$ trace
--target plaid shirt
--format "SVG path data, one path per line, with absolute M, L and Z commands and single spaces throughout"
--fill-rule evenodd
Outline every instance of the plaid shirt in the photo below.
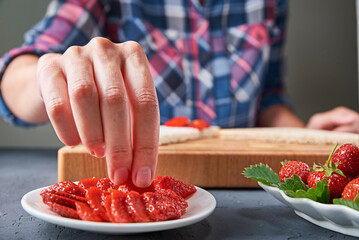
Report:
M 221 127 L 251 127 L 255 126 L 259 113 L 265 108 L 275 104 L 288 104 L 286 98 L 283 94 L 281 72 L 281 54 L 287 5 L 286 0 L 206 0 L 203 6 L 197 0 L 99 0 L 57 0 L 51 2 L 44 18 L 25 34 L 25 45 L 7 52 L 0 61 L 0 78 L 11 60 L 22 54 L 28 53 L 40 55 L 50 52 L 62 53 L 71 45 L 86 45 L 92 37 L 105 36 L 114 42 L 137 41 L 141 45 L 149 60 L 151 73 L 156 87 L 160 106 L 161 124 L 174 116 L 183 115 L 192 119 L 201 118 Z M 13 116 L 0 96 L 0 111 L 6 120 L 11 123 L 26 126 L 28 124 Z

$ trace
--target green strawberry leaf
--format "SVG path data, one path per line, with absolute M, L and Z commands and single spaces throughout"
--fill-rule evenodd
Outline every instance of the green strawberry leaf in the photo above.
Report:
M 277 187 L 280 182 L 279 175 L 274 172 L 268 165 L 265 165 L 261 163 L 262 164 L 257 165 L 253 165 L 249 167 L 244 169 L 243 175 L 246 177 L 262 183 L 269 186 L 273 186 Z
M 305 192 L 308 188 L 303 182 L 299 176 L 297 175 L 293 175 L 293 179 L 291 178 L 287 178 L 283 181 L 285 181 L 285 183 L 279 183 L 279 189 L 284 191 L 291 191 L 295 192 L 298 190 L 305 190 Z
M 359 211 L 359 204 L 354 202 L 355 201 L 350 200 L 347 200 L 343 198 L 338 198 L 333 200 L 333 204 L 342 205 L 349 207 L 358 211 Z
M 280 189 L 283 190 L 286 195 L 290 197 L 297 198 L 308 198 L 314 201 L 320 202 L 323 203 L 330 203 L 329 187 L 327 183 L 327 179 L 323 179 L 322 181 L 317 182 L 316 188 L 310 188 L 308 189 L 306 185 L 303 183 L 304 186 L 300 186 L 301 179 L 298 176 L 294 175 L 293 179 L 297 179 L 293 181 L 297 182 L 296 183 L 292 185 L 286 186 L 288 188 L 283 188 L 284 185 L 280 184 Z M 293 186 L 296 186 L 291 189 L 289 188 Z

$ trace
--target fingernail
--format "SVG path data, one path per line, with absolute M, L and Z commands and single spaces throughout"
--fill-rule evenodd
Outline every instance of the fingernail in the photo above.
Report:
M 148 167 L 141 167 L 138 171 L 136 177 L 135 185 L 138 187 L 143 187 L 141 188 L 148 187 L 151 183 L 152 178 L 151 169 Z
M 114 178 L 113 180 L 115 184 L 121 184 L 125 183 L 128 179 L 129 175 L 129 171 L 128 168 L 125 167 L 115 170 L 114 174 Z
M 105 146 L 106 145 L 102 144 L 100 146 L 96 148 L 92 151 L 91 150 L 91 155 L 93 155 L 97 157 L 98 158 L 103 158 L 105 155 Z

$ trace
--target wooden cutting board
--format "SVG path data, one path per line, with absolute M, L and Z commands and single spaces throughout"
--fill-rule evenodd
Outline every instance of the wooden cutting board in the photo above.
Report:
M 229 140 L 217 138 L 208 138 L 180 143 L 160 146 L 158 164 L 156 175 L 169 175 L 195 185 L 203 187 L 258 187 L 257 183 L 244 177 L 242 174 L 244 168 L 254 164 L 264 163 L 269 165 L 274 171 L 278 172 L 281 166 L 281 162 L 285 160 L 299 160 L 308 163 L 310 167 L 314 163 L 324 163 L 335 145 L 315 144 L 273 143 L 266 142 Z M 58 152 L 58 181 L 66 180 L 75 181 L 85 178 L 92 177 L 107 177 L 107 171 L 105 159 L 98 159 L 88 154 L 84 146 L 77 146 L 75 147 L 63 147 Z

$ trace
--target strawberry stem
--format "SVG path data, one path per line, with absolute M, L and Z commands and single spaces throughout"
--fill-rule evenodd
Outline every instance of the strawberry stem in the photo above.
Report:
M 331 160 L 332 156 L 334 153 L 338 145 L 337 143 L 329 156 L 327 163 L 327 167 L 330 167 L 332 165 L 329 163 L 333 162 Z

